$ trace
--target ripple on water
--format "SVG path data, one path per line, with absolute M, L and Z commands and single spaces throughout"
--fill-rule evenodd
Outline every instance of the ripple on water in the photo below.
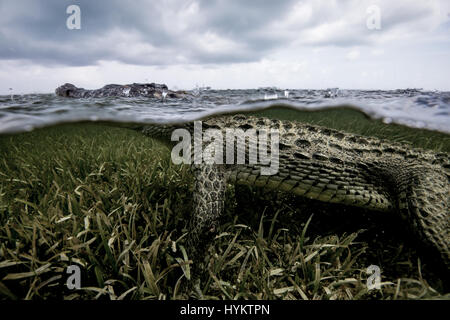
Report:
M 73 99 L 58 97 L 52 94 L 15 95 L 13 101 L 10 96 L 0 96 L 0 133 L 27 131 L 31 127 L 41 127 L 65 122 L 88 121 L 132 122 L 142 123 L 157 122 L 189 121 L 217 113 L 242 111 L 280 106 L 303 110 L 313 110 L 346 106 L 351 106 L 373 118 L 380 119 L 386 123 L 396 123 L 418 128 L 425 128 L 450 133 L 450 92 L 427 92 L 413 89 L 386 91 L 375 90 L 369 91 L 347 90 L 335 90 L 336 94 L 329 96 L 329 90 L 303 90 L 268 88 L 261 88 L 253 90 L 216 90 L 196 91 L 181 98 L 137 98 L 125 97 L 121 98 Z

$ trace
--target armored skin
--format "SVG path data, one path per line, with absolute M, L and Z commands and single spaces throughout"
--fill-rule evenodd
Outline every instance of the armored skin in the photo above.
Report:
M 279 171 L 272 175 L 261 175 L 261 164 L 192 164 L 195 181 L 194 208 L 188 239 L 190 254 L 195 264 L 204 254 L 205 247 L 214 235 L 218 219 L 223 210 L 226 184 L 243 184 L 293 193 L 297 195 L 330 203 L 338 203 L 365 208 L 375 211 L 391 212 L 400 215 L 409 229 L 423 245 L 439 254 L 445 267 L 450 267 L 450 252 L 449 248 L 450 234 L 449 214 L 450 210 L 450 162 L 448 153 L 437 153 L 370 137 L 364 137 L 327 128 L 293 121 L 286 121 L 242 115 L 223 115 L 203 120 L 203 129 L 214 128 L 222 131 L 224 136 L 227 128 L 266 130 L 275 129 L 279 131 Z M 152 137 L 170 141 L 171 133 L 177 128 L 185 128 L 192 133 L 194 126 L 191 122 L 175 126 L 151 125 L 143 128 L 143 133 Z M 203 141 L 203 149 L 213 142 Z M 246 151 L 251 139 L 246 141 Z
M 140 84 L 136 83 L 125 85 L 119 85 L 113 84 L 107 85 L 100 89 L 92 90 L 88 90 L 74 86 L 73 84 L 66 83 L 55 90 L 56 95 L 64 97 L 75 98 L 90 98 L 113 97 L 143 97 L 158 98 L 165 97 L 165 95 L 170 98 L 182 97 L 184 93 L 180 92 L 170 91 L 165 84 L 157 84 L 153 83 L 147 84 Z

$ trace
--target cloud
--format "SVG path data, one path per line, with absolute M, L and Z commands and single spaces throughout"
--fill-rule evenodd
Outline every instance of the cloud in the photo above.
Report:
M 384 39 L 392 41 L 402 36 L 437 27 L 443 18 L 437 18 L 439 11 L 438 3 L 402 1 L 395 2 L 379 1 L 383 22 L 383 30 L 372 32 L 366 28 L 367 8 L 372 2 L 351 0 L 347 1 L 291 1 L 240 1 L 236 0 L 220 1 L 201 0 L 197 1 L 151 1 L 136 0 L 131 3 L 115 0 L 106 2 L 83 0 L 75 2 L 80 6 L 82 15 L 82 30 L 70 30 L 66 29 L 66 8 L 74 2 L 67 0 L 25 0 L 21 1 L 5 0 L 0 3 L 0 13 L 2 17 L 0 24 L 0 59 L 29 59 L 37 63 L 75 66 L 92 65 L 101 60 L 119 61 L 130 64 L 147 65 L 167 65 L 183 63 L 203 64 L 247 62 L 258 61 L 271 53 L 292 45 L 326 46 L 330 45 L 348 47 L 373 44 Z
M 85 65 L 94 64 L 101 60 L 116 60 L 131 64 L 154 65 L 168 65 L 176 63 L 217 63 L 246 62 L 259 59 L 268 51 L 279 44 L 277 40 L 253 31 L 262 29 L 267 22 L 278 18 L 292 1 L 264 4 L 258 1 L 216 1 L 169 1 L 153 2 L 138 0 L 125 5 L 123 1 L 113 0 L 106 2 L 79 0 L 76 4 L 80 6 L 82 19 L 81 30 L 67 30 L 66 25 L 66 9 L 73 1 L 61 1 L 25 0 L 20 2 L 7 1 L 0 3 L 0 12 L 5 19 L 0 22 L 1 29 L 0 38 L 3 45 L 0 51 L 0 59 L 31 59 L 42 64 Z
M 360 51 L 356 49 L 352 49 L 354 50 L 349 51 L 346 56 L 347 59 L 350 60 L 354 60 L 358 59 L 360 55 Z
M 181 72 L 193 73 L 222 87 L 238 85 L 248 87 L 271 85 L 270 81 L 291 87 L 313 87 L 363 85 L 359 78 L 363 68 L 368 76 L 381 69 L 391 72 L 389 81 L 397 79 L 397 87 L 408 81 L 407 86 L 414 86 L 407 74 L 420 66 L 423 77 L 416 76 L 420 88 L 420 79 L 431 86 L 444 87 L 438 82 L 447 77 L 431 74 L 432 70 L 443 73 L 448 55 L 450 39 L 450 2 L 446 0 L 413 1 L 367 0 L 281 0 L 277 1 L 239 0 L 164 0 L 160 1 L 138 0 L 127 2 L 116 0 L 103 1 L 81 0 L 0 0 L 0 67 L 0 80 L 4 83 L 11 80 L 9 74 L 14 73 L 18 83 L 27 83 L 26 70 L 33 70 L 33 80 L 52 90 L 56 80 L 67 75 L 87 86 L 97 86 L 121 77 L 143 79 L 158 75 L 165 80 L 164 71 L 176 76 L 181 87 L 199 81 L 192 76 L 182 76 Z M 67 6 L 78 4 L 81 9 L 81 30 L 68 30 L 66 26 Z M 373 5 L 380 7 L 381 30 L 367 29 L 367 8 Z M 58 70 L 58 76 L 47 81 L 42 70 Z M 382 79 L 366 76 L 366 87 L 374 87 Z

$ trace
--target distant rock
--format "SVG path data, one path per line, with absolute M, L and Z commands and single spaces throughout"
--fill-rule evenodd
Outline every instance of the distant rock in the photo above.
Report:
M 183 97 L 185 93 L 180 91 L 170 91 L 166 85 L 153 83 L 147 84 L 140 84 L 136 83 L 125 85 L 121 85 L 113 84 L 107 85 L 100 89 L 92 90 L 87 90 L 83 88 L 79 88 L 70 83 L 66 83 L 55 90 L 56 95 L 64 97 L 77 98 L 89 98 L 112 97 L 139 97 L 162 98 L 164 97 L 175 98 Z

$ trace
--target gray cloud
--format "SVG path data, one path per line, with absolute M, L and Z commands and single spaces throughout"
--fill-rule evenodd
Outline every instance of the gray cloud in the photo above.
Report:
M 246 62 L 258 59 L 267 51 L 282 43 L 271 37 L 252 36 L 253 31 L 262 28 L 272 20 L 277 19 L 288 8 L 292 1 L 269 2 L 253 1 L 221 1 L 217 2 L 207 1 L 195 2 L 177 1 L 161 2 L 140 0 L 131 2 L 117 1 L 97 1 L 81 0 L 77 2 L 61 0 L 45 1 L 30 0 L 21 2 L 11 1 L 3 1 L 0 5 L 0 13 L 5 19 L 0 22 L 1 59 L 30 59 L 45 64 L 84 65 L 94 64 L 100 60 L 116 60 L 127 63 L 155 65 L 185 62 L 190 63 L 215 63 Z M 82 15 L 82 30 L 70 30 L 66 29 L 66 6 L 75 3 L 80 6 Z M 230 47 L 218 52 L 210 52 L 201 46 L 202 37 L 208 42 L 208 33 L 216 36 L 219 43 L 223 40 L 230 43 Z M 132 55 L 122 44 L 130 46 L 148 46 L 147 50 L 142 50 L 142 56 Z M 236 49 L 231 45 L 236 43 Z M 150 47 L 156 48 L 153 52 Z
M 433 8 L 423 4 L 408 2 L 386 6 L 381 5 L 383 16 L 383 29 L 377 33 L 369 33 L 365 26 L 366 10 L 371 1 L 296 1 L 292 0 L 276 1 L 238 0 L 216 1 L 207 0 L 191 1 L 151 1 L 137 0 L 130 2 L 115 0 L 105 1 L 75 0 L 3 0 L 0 4 L 0 59 L 18 60 L 25 59 L 40 64 L 78 66 L 94 65 L 101 61 L 118 61 L 123 63 L 141 65 L 204 64 L 220 64 L 258 61 L 272 52 L 289 46 L 293 43 L 306 46 L 331 46 L 348 47 L 373 44 L 392 30 L 408 25 L 408 30 L 417 25 L 419 30 L 423 25 L 419 21 L 424 21 L 433 14 Z M 68 30 L 66 26 L 66 8 L 72 4 L 80 5 L 82 14 L 82 30 Z M 307 14 L 294 15 L 299 6 Z

